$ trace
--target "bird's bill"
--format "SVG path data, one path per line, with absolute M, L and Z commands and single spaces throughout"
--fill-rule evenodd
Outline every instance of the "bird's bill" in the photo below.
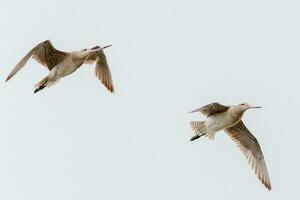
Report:
M 91 47 L 91 52 L 96 52 L 104 49 L 112 46 L 113 45 L 109 45 L 105 46 L 101 48 L 100 46 L 96 46 L 92 48 Z
M 263 108 L 261 106 L 248 106 L 248 109 L 252 109 Z
M 102 46 L 101 50 L 112 46 L 113 45 L 108 45 L 103 47 Z
M 191 113 L 200 112 L 201 108 L 197 108 L 199 109 L 196 109 L 192 111 L 188 112 Z

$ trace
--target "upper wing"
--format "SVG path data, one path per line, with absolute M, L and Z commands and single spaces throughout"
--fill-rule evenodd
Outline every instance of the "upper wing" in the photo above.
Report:
M 55 49 L 49 40 L 47 40 L 43 42 L 34 47 L 15 67 L 12 71 L 11 71 L 6 80 L 7 81 L 15 75 L 18 71 L 24 67 L 28 60 L 32 57 L 41 64 L 46 67 L 50 70 L 67 56 L 67 53 L 59 50 Z
M 226 111 L 229 107 L 227 106 L 225 106 L 219 103 L 215 102 L 216 103 L 212 103 L 197 109 L 190 112 L 191 113 L 196 112 L 200 111 L 199 112 L 208 117 L 216 113 L 218 113 Z
M 60 51 L 55 48 L 54 47 L 49 40 L 47 40 L 39 44 L 35 51 L 33 55 L 33 58 L 39 62 L 41 64 L 46 67 L 50 70 L 56 65 L 62 61 L 68 54 L 66 52 Z
M 262 151 L 259 144 L 257 140 L 250 132 L 243 123 L 241 120 L 240 122 L 235 125 L 234 126 L 224 130 L 230 136 L 240 149 L 245 156 L 255 173 L 263 184 L 267 187 L 268 190 L 271 190 L 271 184 L 267 169 Z
M 85 63 L 86 64 L 91 64 L 95 62 L 96 62 L 95 73 L 95 74 L 98 78 L 105 86 L 109 91 L 113 93 L 114 91 L 113 83 L 110 70 L 109 71 L 109 67 L 107 63 L 106 57 L 102 49 L 101 51 L 100 51 L 93 53 L 86 58 Z

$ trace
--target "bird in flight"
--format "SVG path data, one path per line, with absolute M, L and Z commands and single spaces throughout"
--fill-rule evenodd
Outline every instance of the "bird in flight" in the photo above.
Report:
M 26 55 L 21 60 L 10 73 L 7 78 L 6 81 L 10 80 L 18 71 L 24 67 L 27 62 L 31 57 L 49 70 L 49 74 L 35 85 L 34 93 L 52 85 L 62 78 L 76 71 L 83 64 L 91 64 L 96 63 L 95 74 L 102 83 L 109 91 L 113 93 L 114 89 L 110 70 L 109 69 L 103 49 L 112 46 L 110 45 L 101 48 L 98 46 L 88 49 L 83 49 L 78 51 L 66 52 L 58 50 L 53 46 L 49 40 L 45 40 L 47 41 L 42 42 L 37 45 Z
M 257 140 L 246 127 L 241 119 L 245 111 L 249 109 L 258 108 L 262 107 L 250 106 L 246 103 L 242 103 L 238 105 L 230 106 L 225 106 L 218 103 L 212 103 L 190 112 L 192 113 L 199 112 L 206 116 L 208 118 L 204 121 L 194 121 L 190 122 L 191 127 L 195 134 L 190 140 L 193 141 L 201 137 L 201 136 L 205 136 L 210 139 L 214 139 L 216 132 L 223 130 L 228 134 L 231 139 L 235 142 L 246 158 L 259 179 L 265 186 L 269 190 L 271 190 L 271 184 L 267 169 L 262 151 L 260 146 Z

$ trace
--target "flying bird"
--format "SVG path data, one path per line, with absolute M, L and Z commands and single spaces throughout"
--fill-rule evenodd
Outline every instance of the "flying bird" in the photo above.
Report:
M 249 109 L 258 108 L 262 108 L 255 106 L 250 106 L 246 103 L 242 103 L 238 105 L 230 106 L 225 106 L 221 104 L 217 103 L 212 103 L 190 112 L 192 113 L 199 112 L 206 116 L 208 118 L 204 121 L 194 121 L 190 122 L 191 127 L 195 134 L 190 140 L 193 141 L 201 137 L 201 136 L 205 136 L 210 139 L 214 139 L 216 132 L 223 130 L 228 134 L 231 139 L 235 142 L 246 158 L 259 179 L 265 186 L 269 190 L 271 190 L 271 184 L 269 176 L 262 151 L 260 146 L 257 140 L 246 127 L 241 119 L 245 111 Z
M 42 42 L 37 45 L 26 55 L 21 60 L 10 73 L 7 78 L 6 81 L 10 80 L 18 71 L 24 67 L 27 62 L 31 57 L 49 70 L 49 74 L 35 85 L 34 93 L 52 85 L 58 81 L 62 78 L 75 72 L 78 68 L 84 64 L 91 64 L 96 63 L 95 74 L 102 83 L 109 91 L 113 93 L 114 89 L 110 70 L 109 69 L 103 49 L 112 46 L 110 45 L 103 47 L 96 46 L 92 48 L 79 50 L 78 51 L 66 52 L 58 50 L 53 46 L 49 40 L 45 40 L 47 41 Z

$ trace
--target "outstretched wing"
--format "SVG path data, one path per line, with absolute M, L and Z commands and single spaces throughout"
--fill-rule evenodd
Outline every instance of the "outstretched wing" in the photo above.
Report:
M 14 68 L 10 73 L 7 78 L 6 81 L 7 81 L 15 75 L 18 71 L 24 67 L 28 60 L 32 57 L 42 65 L 46 67 L 50 70 L 67 56 L 67 53 L 59 50 L 55 49 L 49 40 L 43 41 L 45 42 L 40 43 L 36 46 L 26 55 L 22 59 Z
M 104 50 L 101 50 L 94 53 L 93 53 L 87 57 L 84 63 L 87 64 L 92 64 L 96 61 L 95 74 L 102 83 L 109 91 L 113 93 L 114 91 L 113 83 L 110 70 L 108 65 L 107 62 L 106 57 L 103 51 Z
M 241 121 L 235 125 L 234 126 L 227 129 L 225 129 L 225 131 L 237 145 L 240 149 L 248 161 L 255 173 L 259 179 L 265 186 L 268 190 L 271 190 L 271 184 L 267 169 L 262 151 L 259 144 L 257 140 L 250 132 L 246 127 L 242 121 Z
M 230 107 L 226 106 L 225 106 L 219 103 L 215 102 L 216 103 L 212 103 L 197 109 L 190 112 L 190 113 L 199 112 L 206 116 L 207 117 L 208 117 L 216 113 L 220 113 L 225 111 Z

